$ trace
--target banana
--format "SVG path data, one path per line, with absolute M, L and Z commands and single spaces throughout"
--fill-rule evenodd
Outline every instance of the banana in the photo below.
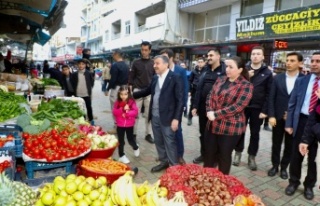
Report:
M 111 199 L 114 204 L 118 204 L 117 203 L 115 196 L 115 193 L 114 195 L 115 191 L 115 183 L 116 185 L 115 181 L 111 186 L 111 190 L 109 194 L 110 194 Z
M 126 190 L 127 194 L 126 198 L 127 197 L 126 201 L 128 206 L 141 206 L 141 203 L 138 196 L 136 192 L 136 190 L 135 186 L 132 181 L 132 177 L 131 176 L 129 180 L 128 178 L 127 192 Z
M 128 183 L 128 179 L 126 175 L 124 176 L 123 176 L 118 179 L 119 181 L 118 186 L 116 190 L 116 194 L 118 195 L 118 202 L 119 200 L 118 204 L 121 206 L 125 206 L 126 204 L 126 197 L 127 193 L 126 192 L 126 188 L 128 184 L 126 183 Z
M 146 195 L 146 202 L 147 206 L 156 206 L 154 202 L 153 201 L 152 197 L 153 191 L 153 189 L 152 189 L 148 191 Z

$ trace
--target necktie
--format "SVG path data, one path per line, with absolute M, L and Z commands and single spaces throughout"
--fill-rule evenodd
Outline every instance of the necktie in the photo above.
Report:
M 310 100 L 309 111 L 309 115 L 312 112 L 317 102 L 318 98 L 315 93 L 319 87 L 318 82 L 320 79 L 320 77 L 316 77 L 315 81 L 313 85 L 312 92 Z

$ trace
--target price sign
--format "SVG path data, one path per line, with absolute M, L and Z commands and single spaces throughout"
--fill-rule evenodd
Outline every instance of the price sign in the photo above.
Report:
M 287 49 L 288 47 L 288 42 L 286 41 L 279 40 L 275 40 L 274 43 L 273 47 L 276 49 Z

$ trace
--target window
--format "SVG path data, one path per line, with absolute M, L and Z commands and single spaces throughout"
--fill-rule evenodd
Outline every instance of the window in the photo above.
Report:
M 231 8 L 230 6 L 226 6 L 218 9 L 216 9 L 201 13 L 195 15 L 195 28 L 194 39 L 196 42 L 215 41 L 225 41 L 229 36 L 230 24 Z
M 130 21 L 126 21 L 125 24 L 125 35 L 130 35 Z
M 250 16 L 260 14 L 262 14 L 263 10 L 263 0 L 242 0 L 241 5 L 241 17 Z M 291 1 L 293 1 L 292 0 L 288 0 Z M 294 1 L 296 0 L 293 0 Z
M 319 2 L 315 0 L 277 0 L 277 10 L 282 10 L 296 8 L 301 7 L 305 7 L 313 5 L 320 3 Z
M 109 42 L 110 34 L 109 35 L 109 30 L 107 30 L 106 32 L 105 30 L 104 41 L 105 42 Z

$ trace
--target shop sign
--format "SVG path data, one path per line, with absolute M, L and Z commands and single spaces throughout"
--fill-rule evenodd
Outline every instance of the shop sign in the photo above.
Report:
M 288 42 L 286 41 L 278 40 L 274 40 L 273 48 L 276 49 L 287 49 L 288 47 Z
M 302 34 L 307 35 L 316 34 L 320 32 L 320 4 L 315 5 L 307 7 L 300 7 L 297 9 L 293 9 L 270 13 L 254 16 L 244 18 L 240 18 L 236 20 L 236 35 L 237 39 L 256 39 L 268 37 L 295 36 L 301 35 Z

